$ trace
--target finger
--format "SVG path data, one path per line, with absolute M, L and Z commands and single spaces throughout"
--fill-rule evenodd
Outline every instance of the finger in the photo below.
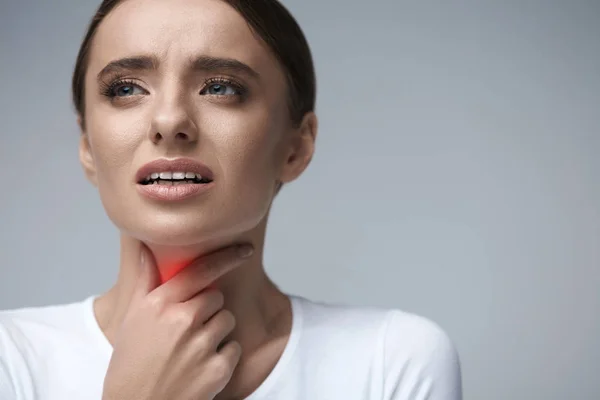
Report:
M 213 376 L 214 381 L 218 385 L 217 389 L 217 393 L 221 392 L 230 380 L 240 360 L 242 351 L 241 345 L 235 341 L 228 341 L 222 348 L 210 361 L 211 367 L 209 371 Z
M 160 285 L 160 276 L 154 257 L 152 253 L 145 244 L 141 243 L 139 252 L 140 256 L 139 266 L 140 270 L 138 275 L 134 292 L 134 298 L 141 298 L 145 296 Z
M 225 359 L 232 365 L 236 365 L 239 361 L 242 353 L 242 349 L 240 343 L 232 340 L 225 343 L 223 345 L 217 353 L 217 357 L 221 357 Z
M 195 315 L 195 320 L 198 326 L 202 326 L 218 312 L 224 307 L 224 296 L 221 291 L 212 289 L 202 292 L 191 299 L 183 303 L 178 303 L 177 306 L 180 306 L 184 311 Z
M 204 256 L 197 259 L 181 271 L 171 279 L 153 290 L 153 294 L 167 303 L 185 302 L 206 288 L 212 283 L 219 278 L 242 264 L 245 260 L 251 256 L 254 248 L 250 245 L 233 245 Z
M 235 328 L 236 322 L 235 318 L 229 310 L 222 309 L 205 323 L 203 331 L 198 334 L 203 336 L 203 340 L 207 340 L 210 348 L 216 351 L 219 346 L 233 330 Z

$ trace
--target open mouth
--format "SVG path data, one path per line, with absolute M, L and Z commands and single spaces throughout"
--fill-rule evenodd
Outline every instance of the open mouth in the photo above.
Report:
M 152 173 L 137 183 L 144 185 L 165 185 L 169 186 L 187 184 L 207 184 L 212 182 L 212 179 L 205 177 L 193 172 L 162 172 L 158 173 Z

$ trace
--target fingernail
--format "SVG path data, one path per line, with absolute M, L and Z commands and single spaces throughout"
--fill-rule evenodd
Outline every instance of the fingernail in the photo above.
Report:
M 240 257 L 243 258 L 247 258 L 249 257 L 253 254 L 254 250 L 253 246 L 249 245 L 239 245 L 237 250 Z

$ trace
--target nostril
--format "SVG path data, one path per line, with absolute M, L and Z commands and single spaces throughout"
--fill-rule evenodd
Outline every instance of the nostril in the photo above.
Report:
M 179 132 L 174 135 L 164 135 L 159 132 L 158 132 L 151 136 L 151 140 L 156 144 L 157 144 L 163 140 L 177 140 L 190 141 L 192 137 L 188 134 L 184 132 Z

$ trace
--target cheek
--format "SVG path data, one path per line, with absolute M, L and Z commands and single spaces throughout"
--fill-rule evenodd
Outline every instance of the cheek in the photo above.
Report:
M 269 116 L 269 111 L 255 112 L 250 119 L 248 115 L 223 120 L 221 129 L 215 131 L 227 133 L 215 135 L 215 147 L 220 148 L 218 161 L 225 177 L 232 182 L 238 184 L 247 183 L 253 186 L 263 186 L 274 180 L 276 174 L 279 142 L 282 134 L 280 129 Z
M 88 133 L 98 175 L 99 185 L 108 184 L 118 177 L 122 178 L 125 177 L 130 178 L 133 156 L 141 141 L 144 136 L 140 128 L 142 125 L 136 120 L 132 120 L 125 115 L 118 115 L 114 113 L 106 113 L 96 112 L 88 122 Z
M 116 224 L 123 218 L 120 214 L 124 208 L 122 204 L 128 204 L 131 200 L 131 189 L 134 178 L 133 163 L 136 150 L 139 146 L 144 136 L 140 131 L 141 124 L 116 113 L 104 113 L 95 111 L 88 121 L 87 128 L 96 168 L 96 174 L 100 199 L 110 219 Z
M 268 108 L 250 114 L 246 114 L 238 118 L 230 115 L 229 118 L 220 119 L 219 128 L 215 127 L 214 132 L 219 134 L 214 136 L 213 142 L 215 146 L 215 158 L 218 163 L 224 186 L 228 192 L 223 198 L 229 211 L 236 210 L 250 218 L 261 219 L 268 210 L 274 194 L 275 183 L 278 178 L 278 164 L 280 143 L 283 132 L 277 121 L 270 117 L 272 114 Z

